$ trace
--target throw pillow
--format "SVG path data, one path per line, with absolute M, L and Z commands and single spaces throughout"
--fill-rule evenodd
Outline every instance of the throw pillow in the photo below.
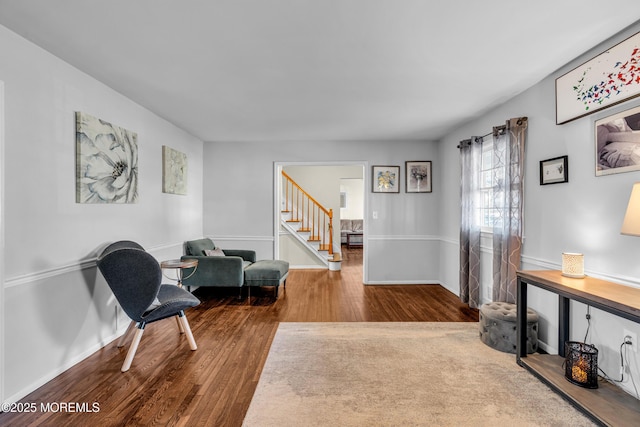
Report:
M 216 248 L 212 250 L 205 250 L 205 255 L 210 256 L 225 256 L 224 252 L 220 248 Z

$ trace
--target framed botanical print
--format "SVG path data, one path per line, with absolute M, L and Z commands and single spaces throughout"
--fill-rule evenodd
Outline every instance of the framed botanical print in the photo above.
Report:
M 372 191 L 375 193 L 399 193 L 400 166 L 372 166 L 372 178 L 373 186 Z
M 405 170 L 406 176 L 406 193 L 428 193 L 432 192 L 432 161 L 405 161 L 406 166 Z

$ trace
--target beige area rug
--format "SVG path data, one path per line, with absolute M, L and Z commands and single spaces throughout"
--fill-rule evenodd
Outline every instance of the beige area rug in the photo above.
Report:
M 594 426 L 587 418 L 516 363 L 515 355 L 499 352 L 483 344 L 479 339 L 477 323 L 281 323 L 277 332 L 243 426 L 467 426 Z

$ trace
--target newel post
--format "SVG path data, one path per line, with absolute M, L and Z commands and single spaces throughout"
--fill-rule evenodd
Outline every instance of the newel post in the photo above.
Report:
M 333 210 L 329 208 L 329 255 L 333 255 Z

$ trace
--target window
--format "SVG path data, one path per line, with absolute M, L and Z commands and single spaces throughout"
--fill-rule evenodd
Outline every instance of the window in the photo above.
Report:
M 498 208 L 495 204 L 495 200 L 494 196 L 499 187 L 498 183 L 504 180 L 504 167 L 495 159 L 493 137 L 490 135 L 484 138 L 482 148 L 481 171 L 479 206 L 479 214 L 481 230 L 489 233 L 493 232 L 493 227 L 501 224 L 501 216 Z

